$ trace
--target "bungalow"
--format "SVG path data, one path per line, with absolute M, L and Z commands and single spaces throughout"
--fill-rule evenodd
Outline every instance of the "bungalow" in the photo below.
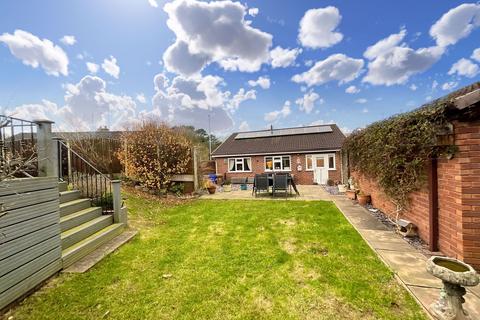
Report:
M 345 137 L 336 124 L 290 128 L 275 129 L 272 127 L 267 130 L 253 131 L 234 133 L 212 152 L 212 156 L 216 164 L 216 173 L 226 179 L 239 178 L 252 178 L 255 174 L 277 172 L 287 172 L 293 175 L 297 184 L 326 184 L 329 179 L 335 182 L 343 180 L 341 149 Z

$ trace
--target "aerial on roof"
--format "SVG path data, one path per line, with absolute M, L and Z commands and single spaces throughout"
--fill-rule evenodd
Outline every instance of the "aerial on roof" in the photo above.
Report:
M 212 154 L 213 157 L 244 155 L 267 154 L 293 153 L 297 152 L 301 153 L 340 150 L 345 137 L 336 124 L 325 125 L 291 128 L 273 129 L 235 133 L 229 136 Z

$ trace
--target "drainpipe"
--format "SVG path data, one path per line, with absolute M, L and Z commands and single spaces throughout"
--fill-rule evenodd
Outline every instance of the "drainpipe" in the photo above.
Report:
M 428 167 L 428 181 L 429 215 L 429 250 L 433 252 L 438 251 L 438 187 L 437 164 L 437 159 L 431 158 Z

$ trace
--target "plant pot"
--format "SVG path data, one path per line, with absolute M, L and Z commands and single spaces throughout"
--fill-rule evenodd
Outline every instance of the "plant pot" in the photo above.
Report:
M 214 194 L 216 190 L 216 187 L 214 186 L 212 187 L 208 187 L 207 189 L 209 193 L 210 194 Z
M 354 190 L 347 190 L 346 193 L 347 197 L 352 200 L 355 200 L 356 198 L 356 191 Z
M 224 185 L 223 188 L 224 192 L 231 192 L 232 190 L 232 186 L 230 185 Z
M 358 195 L 357 198 L 360 205 L 364 206 L 371 202 L 371 196 L 369 195 Z
M 346 186 L 347 185 L 339 184 L 338 187 L 338 191 L 341 193 L 345 193 L 347 189 Z

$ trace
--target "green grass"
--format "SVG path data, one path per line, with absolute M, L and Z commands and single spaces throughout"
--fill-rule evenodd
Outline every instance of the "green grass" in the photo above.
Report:
M 107 258 L 85 274 L 68 275 L 63 274 L 24 302 L 10 314 L 15 319 L 260 319 L 425 319 L 423 312 L 410 296 L 394 279 L 392 274 L 379 260 L 331 202 L 275 201 L 196 201 L 168 208 L 157 200 L 144 198 L 131 194 L 128 203 L 131 222 L 141 232 L 135 239 Z

